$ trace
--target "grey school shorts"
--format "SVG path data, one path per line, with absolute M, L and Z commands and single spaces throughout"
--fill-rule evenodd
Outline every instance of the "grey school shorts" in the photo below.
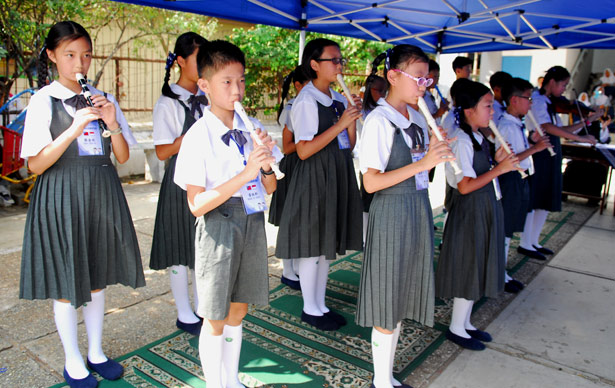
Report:
M 198 218 L 196 222 L 195 247 L 195 262 L 196 284 L 199 302 L 197 314 L 206 319 L 213 320 L 222 320 L 227 317 L 231 302 L 264 305 L 268 305 L 268 293 L 269 289 L 268 276 L 267 247 L 264 219 L 264 212 L 246 215 L 241 198 L 232 197 L 217 208 Z

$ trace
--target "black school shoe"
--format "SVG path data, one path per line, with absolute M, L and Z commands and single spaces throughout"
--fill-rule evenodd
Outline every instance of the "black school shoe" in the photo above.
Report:
M 540 252 L 527 249 L 520 246 L 517 248 L 517 252 L 521 254 L 537 260 L 546 261 L 546 257 L 542 254 Z
M 321 316 L 316 316 L 308 314 L 302 311 L 301 320 L 315 327 L 320 330 L 325 331 L 334 331 L 339 329 L 340 325 L 332 319 L 325 315 Z
M 397 388 L 413 388 L 412 386 L 405 384 L 402 383 L 401 385 L 395 385 L 392 387 Z M 376 388 L 374 384 L 373 385 L 372 383 L 370 388 Z
M 281 279 L 281 283 L 286 285 L 291 288 L 295 290 L 299 290 L 301 289 L 299 280 L 292 280 L 282 276 Z
M 485 349 L 486 347 L 480 340 L 473 338 L 465 338 L 457 335 L 451 332 L 448 328 L 445 335 L 448 340 L 466 349 L 471 350 L 480 351 Z
M 347 321 L 344 316 L 332 310 L 328 311 L 330 312 L 324 313 L 324 316 L 336 322 L 339 326 L 343 326 L 347 324 Z
M 525 286 L 522 282 L 518 280 L 513 278 L 514 279 L 508 280 L 510 281 L 506 284 L 511 283 L 519 289 L 520 290 L 522 290 L 526 287 Z
M 473 338 L 478 340 L 482 342 L 491 342 L 492 338 L 490 334 L 486 332 L 477 329 L 475 330 L 466 330 L 467 333 Z
M 519 293 L 521 289 L 517 287 L 518 286 L 511 281 L 509 281 L 505 283 L 505 287 L 504 288 L 505 292 L 515 294 Z
M 544 255 L 553 255 L 554 253 L 553 251 L 543 246 L 544 247 L 537 247 L 534 245 L 533 244 L 533 248 L 538 252 Z
M 201 329 L 203 321 L 199 316 L 199 322 L 193 323 L 186 323 L 182 322 L 178 319 L 176 323 L 177 328 L 184 331 L 196 336 L 199 336 Z
M 87 363 L 87 367 L 97 373 L 102 377 L 108 380 L 117 380 L 122 376 L 124 369 L 121 364 L 109 358 L 105 362 L 96 364 L 90 362 L 88 358 Z
M 96 378 L 90 373 L 85 378 L 79 379 L 75 379 L 70 376 L 64 368 L 63 375 L 67 384 L 71 388 L 94 388 L 98 386 L 98 382 Z

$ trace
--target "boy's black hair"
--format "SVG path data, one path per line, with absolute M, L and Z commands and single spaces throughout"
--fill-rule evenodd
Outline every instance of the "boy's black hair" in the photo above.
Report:
M 73 21 L 61 21 L 51 27 L 45 40 L 39 56 L 37 69 L 38 73 L 38 87 L 41 88 L 47 84 L 48 72 L 48 56 L 46 50 L 54 51 L 63 41 L 73 41 L 82 38 L 86 39 L 92 48 L 92 41 L 90 36 L 83 26 Z
M 284 101 L 288 95 L 290 87 L 290 85 L 296 82 L 303 84 L 309 81 L 305 76 L 304 72 L 302 71 L 301 66 L 297 66 L 294 70 L 289 73 L 284 79 L 282 87 L 282 92 L 280 106 L 278 110 L 277 119 L 278 122 L 284 107 Z
M 207 40 L 197 33 L 191 32 L 187 32 L 182 34 L 177 38 L 174 50 L 168 58 L 165 70 L 165 76 L 162 88 L 162 95 L 175 99 L 179 99 L 179 95 L 175 94 L 171 89 L 168 83 L 170 78 L 170 70 L 178 55 L 184 58 L 186 58 L 193 54 L 195 50 L 203 46 L 207 43 Z
M 233 63 L 240 63 L 245 69 L 245 58 L 244 54 L 239 47 L 230 42 L 223 40 L 214 40 L 202 46 L 197 55 L 198 77 L 207 79 L 227 65 Z
M 467 57 L 461 56 L 457 56 L 454 60 L 452 64 L 452 66 L 453 70 L 460 69 L 468 65 L 472 65 L 473 63 L 471 59 Z
M 440 67 L 438 63 L 435 60 L 431 59 L 429 61 L 429 70 L 427 71 L 431 72 L 435 70 L 440 71 Z
M 506 102 L 508 107 L 510 103 L 510 99 L 514 96 L 518 96 L 524 94 L 528 90 L 533 90 L 533 85 L 525 79 L 515 77 L 511 79 L 509 83 L 503 87 L 502 92 L 502 97 Z
M 505 86 L 511 82 L 513 78 L 509 73 L 503 71 L 499 71 L 497 72 L 496 72 L 490 77 L 489 82 L 490 86 L 492 90 L 496 87 L 504 88 Z
M 382 61 L 385 61 L 384 74 L 384 79 L 386 83 L 387 92 L 390 86 L 387 77 L 387 72 L 392 69 L 398 69 L 400 66 L 417 62 L 429 63 L 429 59 L 422 49 L 416 46 L 407 44 L 401 44 L 387 50 L 376 57 L 372 63 L 372 71 L 370 75 L 377 75 L 378 67 Z M 371 95 L 371 85 L 366 85 L 366 89 L 364 93 L 364 108 L 367 112 L 373 110 L 377 105 L 377 101 L 374 101 Z
M 315 60 L 320 58 L 325 48 L 330 46 L 334 46 L 339 49 L 340 47 L 338 43 L 334 41 L 328 39 L 322 38 L 317 38 L 307 43 L 304 49 L 302 57 L 301 68 L 304 74 L 304 77 L 309 80 L 313 80 L 317 78 L 316 72 L 312 69 L 311 64 L 311 60 Z

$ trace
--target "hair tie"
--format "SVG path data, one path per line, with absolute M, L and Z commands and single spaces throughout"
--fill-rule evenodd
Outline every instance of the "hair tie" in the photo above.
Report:
M 42 55 L 45 51 L 47 48 L 47 47 L 46 43 L 44 43 L 39 53 L 39 57 L 42 56 Z
M 453 112 L 455 120 L 455 124 L 458 126 L 460 126 L 460 122 L 461 122 L 460 118 L 461 108 L 462 107 L 458 106 L 454 108 Z
M 387 71 L 390 70 L 390 56 L 392 52 L 392 49 L 390 48 L 386 50 L 385 67 L 385 75 Z
M 167 55 L 165 70 L 169 70 L 172 66 L 177 57 L 177 54 L 170 52 L 169 51 L 168 57 Z

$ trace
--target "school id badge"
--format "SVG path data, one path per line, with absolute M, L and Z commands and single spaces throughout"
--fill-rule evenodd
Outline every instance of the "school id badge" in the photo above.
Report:
M 337 136 L 338 143 L 339 147 L 339 149 L 348 149 L 351 147 L 348 134 L 347 129 L 343 129 Z
M 100 129 L 98 121 L 94 120 L 87 124 L 82 133 L 77 139 L 77 143 L 79 152 L 79 156 L 99 156 L 104 155 L 102 144 L 102 139 L 100 133 Z
M 416 190 L 424 190 L 428 188 L 429 184 L 429 176 L 428 171 L 421 171 L 414 176 L 416 186 Z M 419 161 L 425 157 L 426 151 L 420 152 L 411 152 L 413 163 L 415 163 Z
M 242 197 L 245 211 L 247 215 L 248 215 L 260 212 L 264 212 L 267 208 L 264 195 L 259 180 L 260 174 L 254 180 L 250 181 L 246 184 L 240 189 L 240 193 Z

